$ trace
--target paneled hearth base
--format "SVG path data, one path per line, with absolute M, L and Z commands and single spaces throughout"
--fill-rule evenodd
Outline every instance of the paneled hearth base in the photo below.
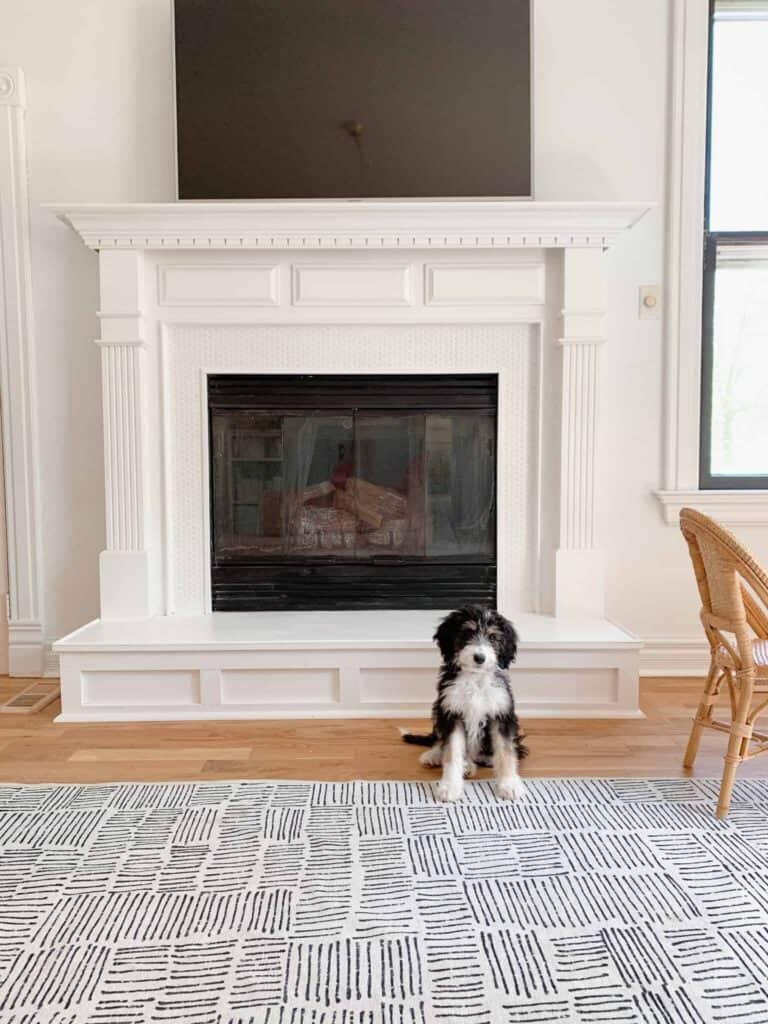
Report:
M 292 718 L 417 717 L 428 714 L 434 695 L 438 658 L 431 637 L 441 612 L 389 611 L 385 612 L 303 612 L 223 613 L 197 617 L 163 617 L 127 622 L 94 621 L 59 641 L 53 650 L 60 656 L 62 695 L 61 722 L 190 720 Z M 638 717 L 638 640 L 605 620 L 571 621 L 523 613 L 514 617 L 522 641 L 513 679 L 521 715 L 543 717 Z

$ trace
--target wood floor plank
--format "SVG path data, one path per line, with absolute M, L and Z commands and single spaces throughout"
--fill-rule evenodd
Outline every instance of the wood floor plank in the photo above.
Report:
M 401 742 L 398 725 L 421 733 L 429 728 L 424 719 L 319 720 L 145 723 L 89 723 L 55 724 L 58 702 L 21 722 L 17 716 L 0 716 L 0 782 L 78 782 L 204 780 L 246 779 L 251 778 L 339 780 L 355 779 L 434 780 L 437 774 L 419 765 L 419 748 Z M 646 718 L 629 720 L 591 719 L 532 719 L 522 721 L 532 753 L 523 770 L 529 774 L 544 776 L 685 776 L 681 761 L 702 683 L 698 680 L 650 679 L 641 682 L 641 704 Z M 721 776 L 726 737 L 705 733 L 694 775 L 701 777 Z M 768 757 L 749 762 L 739 771 L 742 776 L 768 777 Z M 0 678 L 0 697 L 9 696 L 30 681 Z M 488 777 L 490 772 L 480 771 L 478 778 Z
M 216 747 L 200 746 L 192 748 L 184 747 L 148 748 L 140 749 L 128 747 L 102 747 L 82 748 L 75 751 L 68 757 L 69 762 L 83 762 L 110 763 L 129 761 L 149 761 L 196 762 L 237 760 L 248 761 L 251 752 L 249 747 Z

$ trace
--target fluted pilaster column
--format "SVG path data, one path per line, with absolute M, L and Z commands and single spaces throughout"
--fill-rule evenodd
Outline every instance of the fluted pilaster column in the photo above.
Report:
M 141 253 L 111 250 L 100 253 L 101 307 L 101 336 L 96 342 L 101 347 L 107 546 L 100 558 L 101 614 L 104 619 L 129 619 L 150 617 L 155 611 L 153 573 L 147 536 L 146 477 L 148 469 L 147 434 L 146 356 L 142 308 L 144 259 Z
M 596 482 L 598 471 L 597 429 L 600 401 L 599 355 L 604 341 L 604 317 L 605 297 L 603 252 L 592 249 L 566 249 L 564 256 L 564 304 L 562 312 L 562 334 L 559 340 L 562 356 L 560 507 L 559 545 L 556 558 L 556 615 L 570 617 L 604 616 L 604 563 L 597 536 L 596 513 Z

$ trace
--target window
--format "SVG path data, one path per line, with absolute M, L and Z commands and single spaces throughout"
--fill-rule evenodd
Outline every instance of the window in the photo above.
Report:
M 709 118 L 704 250 L 702 394 L 700 481 L 701 489 L 768 489 L 768 0 L 717 0 L 712 4 L 709 75 Z

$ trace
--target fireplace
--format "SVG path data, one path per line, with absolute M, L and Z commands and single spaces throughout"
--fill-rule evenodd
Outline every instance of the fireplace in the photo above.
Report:
M 69 209 L 61 214 L 99 254 L 105 460 L 106 546 L 99 559 L 101 616 L 60 641 L 63 718 L 67 721 L 377 716 L 411 719 L 430 710 L 438 656 L 432 638 L 440 610 L 470 598 L 489 602 L 514 619 L 522 638 L 514 685 L 524 713 L 576 715 L 637 715 L 637 640 L 605 619 L 598 511 L 606 479 L 597 471 L 607 250 L 643 211 L 636 204 L 434 203 L 193 203 Z
M 211 375 L 208 379 L 210 446 L 212 593 L 214 611 L 412 608 L 448 608 L 467 601 L 496 602 L 496 445 L 497 375 Z

